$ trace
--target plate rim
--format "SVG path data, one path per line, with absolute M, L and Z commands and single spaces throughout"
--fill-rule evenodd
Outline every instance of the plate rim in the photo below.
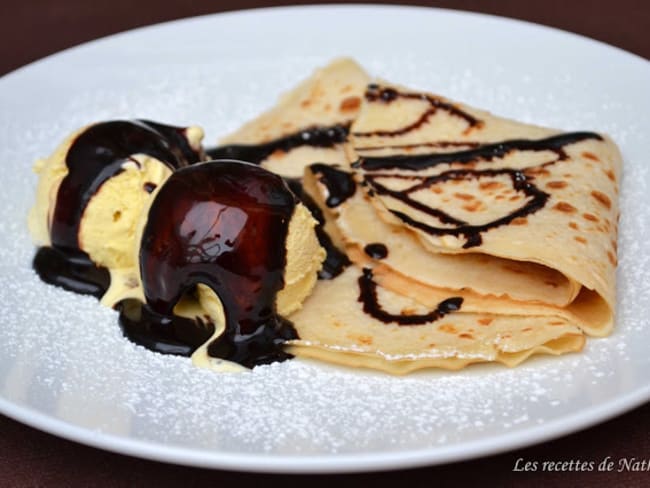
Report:
M 574 433 L 604 422 L 644 404 L 650 400 L 650 384 L 604 404 L 598 404 L 548 422 L 519 431 L 509 432 L 498 437 L 462 442 L 448 446 L 440 446 L 400 451 L 374 452 L 359 454 L 341 454 L 293 456 L 246 453 L 231 453 L 160 444 L 107 433 L 78 426 L 40 412 L 30 407 L 19 406 L 0 397 L 0 413 L 14 420 L 34 428 L 70 441 L 120 454 L 161 462 L 201 468 L 279 474 L 322 474 L 374 472 L 440 465 L 500 454 L 541 443 Z
M 511 451 L 550 440 L 579 431 L 608 420 L 650 401 L 650 382 L 623 395 L 535 426 L 487 438 L 447 445 L 396 451 L 317 455 L 276 455 L 249 453 L 237 453 L 169 445 L 112 434 L 76 425 L 41 412 L 32 407 L 10 401 L 0 395 L 0 413 L 14 420 L 47 433 L 88 446 L 124 455 L 129 455 L 155 461 L 204 468 L 265 473 L 288 473 L 303 474 L 346 473 L 410 468 L 456 462 Z M 643 64 L 646 69 L 650 67 L 650 61 L 639 55 L 586 36 L 557 28 L 524 20 L 476 12 L 434 7 L 391 4 L 324 4 L 264 7 L 205 14 L 160 22 L 122 31 L 78 44 L 30 62 L 1 76 L 0 83 L 19 77 L 25 72 L 68 54 L 140 32 L 219 17 L 254 15 L 267 12 L 327 9 L 406 10 L 423 10 L 465 17 L 487 18 L 497 22 L 513 23 L 563 36 L 591 44 L 593 48 L 609 50 L 612 55 L 627 57 L 629 61 Z

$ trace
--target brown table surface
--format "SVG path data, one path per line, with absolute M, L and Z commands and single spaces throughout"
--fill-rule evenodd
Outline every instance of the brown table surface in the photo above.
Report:
M 0 486 L 149 486 L 200 485 L 229 486 L 267 484 L 329 486 L 340 484 L 385 486 L 402 484 L 411 487 L 487 484 L 493 486 L 588 486 L 598 483 L 608 483 L 617 486 L 650 486 L 650 466 L 643 471 L 581 472 L 552 473 L 539 471 L 530 473 L 512 472 L 519 457 L 529 461 L 593 461 L 597 464 L 607 456 L 616 461 L 623 458 L 650 461 L 650 404 L 646 404 L 616 419 L 567 437 L 522 450 L 472 461 L 412 470 L 352 475 L 317 476 L 262 475 L 198 469 L 152 462 L 106 452 L 54 437 L 0 416 Z M 207 0 L 109 0 L 90 1 L 78 0 L 22 0 L 18 2 L 0 1 L 0 75 L 41 57 L 88 40 L 143 25 L 190 16 L 242 8 L 309 2 L 264 2 L 253 0 L 214 2 Z M 590 1 L 548 0 L 543 2 L 458 0 L 407 3 L 482 12 L 526 20 L 565 29 L 603 41 L 650 59 L 650 3 L 645 0 Z

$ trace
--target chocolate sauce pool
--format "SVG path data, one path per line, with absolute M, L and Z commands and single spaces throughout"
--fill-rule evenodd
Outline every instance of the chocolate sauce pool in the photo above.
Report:
M 79 294 L 95 296 L 99 299 L 104 295 L 110 285 L 110 275 L 107 269 L 97 266 L 91 261 L 86 253 L 80 252 L 76 253 L 70 250 L 65 251 L 52 247 L 40 247 L 33 260 L 33 267 L 42 281 Z

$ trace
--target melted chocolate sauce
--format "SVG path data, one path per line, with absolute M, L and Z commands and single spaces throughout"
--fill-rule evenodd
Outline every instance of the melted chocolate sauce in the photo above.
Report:
M 449 171 L 438 175 L 425 178 L 422 182 L 402 191 L 391 190 L 375 181 L 375 178 L 391 176 L 396 177 L 395 175 L 365 175 L 367 179 L 378 194 L 388 195 L 419 211 L 435 217 L 443 223 L 455 225 L 457 227 L 434 227 L 414 219 L 400 211 L 389 209 L 394 215 L 407 224 L 432 235 L 445 235 L 462 236 L 467 239 L 462 248 L 469 248 L 481 245 L 482 241 L 481 233 L 498 226 L 507 225 L 515 219 L 529 215 L 543 208 L 549 198 L 548 194 L 538 189 L 522 171 L 509 169 L 499 169 L 497 170 L 463 170 Z M 513 188 L 531 198 L 520 208 L 502 217 L 482 225 L 472 225 L 451 216 L 444 211 L 440 209 L 430 207 L 410 198 L 409 194 L 438 183 L 442 183 L 453 180 L 464 180 L 477 179 L 483 177 L 493 177 L 507 174 L 511 179 Z
M 365 246 L 364 249 L 365 254 L 369 256 L 374 259 L 385 259 L 388 255 L 388 251 L 387 247 L 383 244 L 379 243 L 372 243 Z
M 430 95 L 419 93 L 400 92 L 393 88 L 387 87 L 382 88 L 374 84 L 369 85 L 365 94 L 366 99 L 370 102 L 390 103 L 399 98 L 427 101 L 431 106 L 416 121 L 408 125 L 398 129 L 388 130 L 379 130 L 367 132 L 354 132 L 354 136 L 359 137 L 364 137 L 381 136 L 385 137 L 398 136 L 405 134 L 422 126 L 432 116 L 439 110 L 443 110 L 456 117 L 463 119 L 468 125 L 468 129 L 477 128 L 482 126 L 483 122 L 452 104 Z
M 419 171 L 442 164 L 450 164 L 455 163 L 464 164 L 485 161 L 491 161 L 496 158 L 502 158 L 512 151 L 551 151 L 556 153 L 559 161 L 568 158 L 563 148 L 567 145 L 590 139 L 603 140 L 601 135 L 591 132 L 573 132 L 538 140 L 509 140 L 498 143 L 485 145 L 464 151 L 433 154 L 407 155 L 398 155 L 382 157 L 363 157 L 353 164 L 353 167 L 359 167 L 368 171 L 395 169 L 414 171 Z
M 324 230 L 325 218 L 322 211 L 311 197 L 303 190 L 301 181 L 296 178 L 284 178 L 290 188 L 294 193 L 310 211 L 312 215 L 318 223 L 315 228 L 315 231 L 320 244 L 326 250 L 326 256 L 321 269 L 318 274 L 318 279 L 332 279 L 341 274 L 351 263 L 347 255 L 336 247 L 329 236 Z
M 325 203 L 329 208 L 337 207 L 346 200 L 354 195 L 356 188 L 356 184 L 351 173 L 340 170 L 330 165 L 320 164 L 311 164 L 310 170 L 317 175 L 320 182 L 328 188 L 328 196 Z
M 298 336 L 291 324 L 279 318 L 275 310 L 276 294 L 284 285 L 283 275 L 286 262 L 285 245 L 289 222 L 297 201 L 281 178 L 253 165 L 236 161 L 220 161 L 214 164 L 204 164 L 184 168 L 172 174 L 160 190 L 151 206 L 141 242 L 140 269 L 147 305 L 162 328 L 173 318 L 173 308 L 182 296 L 200 283 L 212 289 L 220 299 L 225 311 L 226 331 L 208 346 L 207 354 L 249 366 L 287 359 L 291 356 L 282 350 L 282 343 Z
M 138 153 L 148 155 L 175 169 L 197 162 L 201 159 L 201 154 L 191 148 L 185 136 L 185 129 L 163 125 L 147 121 L 111 121 L 93 125 L 80 133 L 72 143 L 66 156 L 67 175 L 63 178 L 58 191 L 50 230 L 52 245 L 61 249 L 79 249 L 78 235 L 81 218 L 88 203 L 105 181 L 123 171 L 122 165 L 129 160 L 138 164 L 131 156 Z
M 138 164 L 136 160 L 130 158 L 135 154 L 148 154 L 174 169 L 198 162 L 202 155 L 191 148 L 185 136 L 185 129 L 146 121 L 112 121 L 93 125 L 78 135 L 71 145 L 66 156 L 67 175 L 62 180 L 57 195 L 50 232 L 52 247 L 39 249 L 33 261 L 33 267 L 42 280 L 74 292 L 101 297 L 109 287 L 110 275 L 106 269 L 95 266 L 86 253 L 79 249 L 78 236 L 80 221 L 87 204 L 105 181 L 122 171 L 122 164 L 128 161 Z
M 538 189 L 532 182 L 533 177 L 526 175 L 526 169 L 516 170 L 506 168 L 481 170 L 467 169 L 450 170 L 434 176 L 423 177 L 400 174 L 381 174 L 374 171 L 399 169 L 405 171 L 420 171 L 443 164 L 489 162 L 496 158 L 501 158 L 513 151 L 552 151 L 557 155 L 557 159 L 544 164 L 551 164 L 569 158 L 563 148 L 567 145 L 590 139 L 602 140 L 601 135 L 591 132 L 577 132 L 563 134 L 539 140 L 510 140 L 452 153 L 389 156 L 385 157 L 364 157 L 352 165 L 370 172 L 363 176 L 377 194 L 389 196 L 404 203 L 414 209 L 439 219 L 441 223 L 454 227 L 434 227 L 417 220 L 402 212 L 395 210 L 390 211 L 406 224 L 432 235 L 445 235 L 462 236 L 466 238 L 463 248 L 475 247 L 482 243 L 481 233 L 492 228 L 508 224 L 517 218 L 522 218 L 543 208 L 549 198 L 548 194 Z M 413 199 L 408 195 L 436 184 L 454 180 L 466 180 L 495 177 L 501 175 L 509 175 L 513 188 L 529 197 L 523 206 L 504 216 L 482 225 L 471 225 L 450 215 L 441 209 L 430 207 Z M 401 191 L 392 190 L 381 184 L 376 180 L 383 177 L 406 179 L 411 179 L 420 182 Z
M 110 275 L 107 269 L 96 266 L 85 253 L 66 250 L 50 247 L 40 247 L 33 260 L 33 267 L 41 280 L 49 284 L 55 285 L 76 293 L 93 296 L 100 298 L 108 289 L 110 282 Z
M 396 323 L 403 326 L 418 325 L 422 325 L 439 319 L 452 312 L 460 310 L 464 299 L 460 297 L 452 297 L 439 303 L 436 308 L 427 314 L 419 315 L 395 315 L 385 311 L 378 302 L 377 289 L 377 285 L 373 279 L 372 269 L 364 268 L 363 273 L 358 280 L 360 292 L 358 301 L 362 303 L 364 312 L 372 317 L 385 323 Z
M 207 317 L 203 321 L 201 318 L 191 319 L 174 315 L 170 316 L 157 314 L 146 305 L 135 299 L 126 299 L 117 304 L 115 308 L 120 312 L 119 322 L 125 336 L 133 342 L 154 351 L 164 354 L 180 355 L 188 357 L 211 337 L 214 332 L 214 326 Z
M 464 142 L 448 141 L 439 141 L 437 142 L 425 142 L 406 144 L 375 146 L 355 147 L 355 152 L 384 150 L 389 149 L 412 149 L 425 147 L 440 148 L 458 147 L 467 148 L 475 148 L 481 146 L 481 143 L 468 141 Z
M 276 151 L 288 152 L 296 148 L 304 146 L 330 148 L 346 141 L 349 130 L 349 125 L 339 125 L 328 127 L 312 127 L 262 144 L 252 145 L 238 144 L 221 146 L 206 150 L 207 155 L 212 159 L 229 159 L 242 160 L 258 165 Z

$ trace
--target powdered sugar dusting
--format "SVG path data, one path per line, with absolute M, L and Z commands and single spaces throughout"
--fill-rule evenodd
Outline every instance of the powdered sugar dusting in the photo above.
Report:
M 5 168 L 0 196 L 0 310 L 0 395 L 14 404 L 28 406 L 68 422 L 104 433 L 213 452 L 301 455 L 388 452 L 449 446 L 537 426 L 647 386 L 650 357 L 643 349 L 650 339 L 645 316 L 650 309 L 649 243 L 650 223 L 648 212 L 650 176 L 644 149 L 650 146 L 647 100 L 610 89 L 611 82 L 586 71 L 541 73 L 538 65 L 504 60 L 500 66 L 478 60 L 459 69 L 456 58 L 432 58 L 415 49 L 398 56 L 359 50 L 357 57 L 372 74 L 413 87 L 426 89 L 522 120 L 566 129 L 607 131 L 620 145 L 626 160 L 622 187 L 618 315 L 616 329 L 610 338 L 589 340 L 584 353 L 556 358 L 536 358 L 515 369 L 492 365 L 471 367 L 459 372 L 420 372 L 403 378 L 298 360 L 261 367 L 243 374 L 217 374 L 192 367 L 188 359 L 154 354 L 122 338 L 114 311 L 100 307 L 95 299 L 74 295 L 41 283 L 30 268 L 33 249 L 25 224 L 36 181 L 29 168 L 36 157 L 47 155 L 72 130 L 89 122 L 114 118 L 146 118 L 179 125 L 199 124 L 205 127 L 208 145 L 273 103 L 278 95 L 330 58 L 330 52 L 314 55 L 297 45 L 294 52 L 269 56 L 231 57 L 217 64 L 198 28 L 197 39 L 185 32 L 196 52 L 169 64 L 174 48 L 161 44 L 157 55 L 138 58 L 138 64 L 112 59 L 114 69 L 80 73 L 80 79 L 66 82 L 67 71 L 51 62 L 0 81 L 0 103 L 10 109 L 0 111 L 0 156 Z M 57 93 L 47 105 L 33 100 L 31 90 L 46 71 Z M 337 53 L 347 53 L 344 40 L 354 34 L 343 26 Z M 83 50 L 63 58 L 74 65 L 87 57 Z M 17 110 L 21 100 L 30 109 Z

